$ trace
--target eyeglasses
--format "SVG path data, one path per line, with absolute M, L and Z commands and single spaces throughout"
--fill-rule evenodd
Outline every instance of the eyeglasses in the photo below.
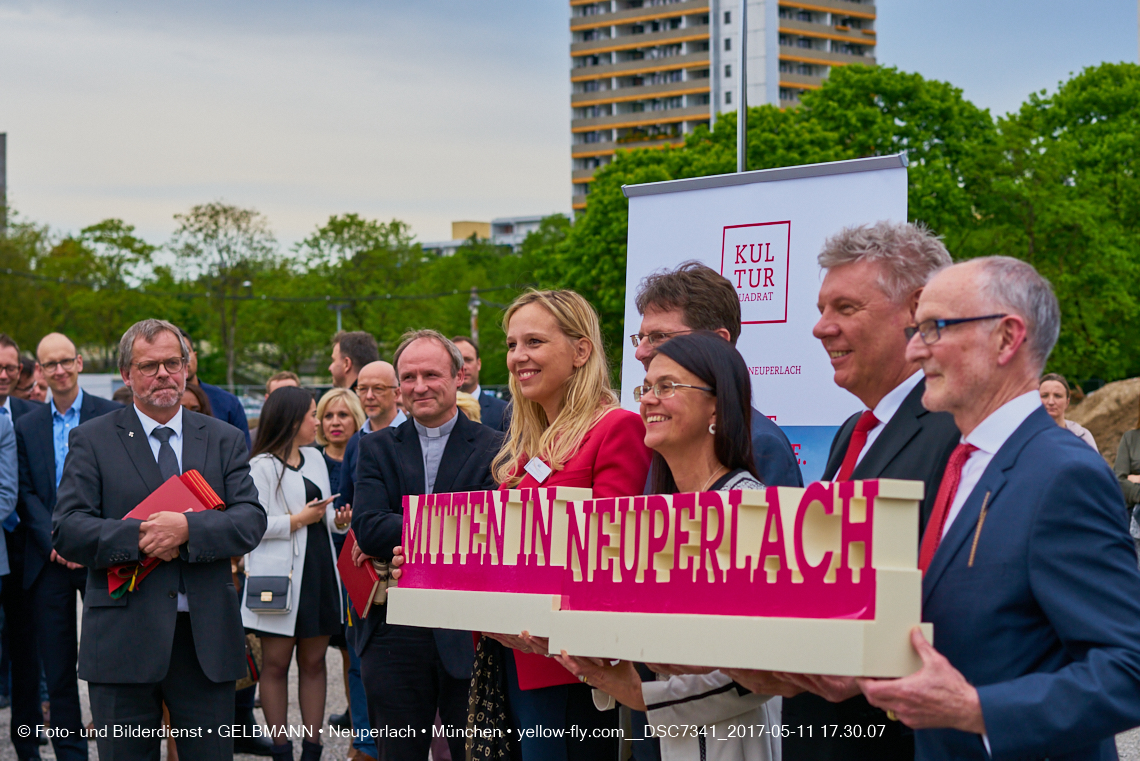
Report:
M 54 373 L 59 367 L 69 372 L 74 368 L 78 357 L 69 358 L 45 363 L 40 363 L 40 367 L 45 374 L 50 375 Z
M 917 325 L 904 328 L 904 334 L 909 342 L 917 333 L 925 345 L 931 345 L 940 340 L 942 329 L 955 325 L 985 320 L 1005 318 L 1008 314 L 992 314 L 978 317 L 950 319 L 931 319 L 923 321 Z
M 397 385 L 358 386 L 357 391 L 358 396 L 362 396 L 367 393 L 373 393 L 378 395 L 386 391 L 393 390 L 397 390 L 401 387 Z
M 188 364 L 188 359 L 181 357 L 167 359 L 160 362 L 143 362 L 134 364 L 142 375 L 152 377 L 157 375 L 159 367 L 164 367 L 168 374 L 173 375 L 179 372 Z
M 688 388 L 707 392 L 714 393 L 715 389 L 709 387 L 678 383 L 667 381 L 660 381 L 652 386 L 646 385 L 635 387 L 633 391 L 634 399 L 639 402 L 643 396 L 651 391 L 660 400 L 671 398 L 675 395 L 677 388 Z
M 21 370 L 21 366 L 17 364 L 12 364 L 8 365 L 0 365 L 0 373 L 5 373 L 9 376 L 15 377 L 19 375 Z
M 694 332 L 693 329 L 682 330 L 669 332 L 653 332 L 646 334 L 636 334 L 629 336 L 634 348 L 638 348 L 642 342 L 647 342 L 651 348 L 661 344 L 666 341 L 671 337 L 677 335 Z

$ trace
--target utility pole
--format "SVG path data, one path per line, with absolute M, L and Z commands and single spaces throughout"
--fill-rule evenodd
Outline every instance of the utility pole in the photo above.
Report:
M 473 340 L 479 342 L 478 325 L 478 309 L 482 302 L 479 298 L 477 288 L 472 285 L 471 294 L 468 303 L 468 307 L 470 315 L 470 334 Z
M 342 311 L 351 306 L 349 303 L 330 303 L 327 308 L 336 312 L 336 332 L 338 333 L 342 332 Z
M 739 68 L 738 80 L 739 84 L 737 128 L 737 172 L 747 172 L 747 50 L 748 32 L 747 9 L 748 0 L 740 0 Z
M 6 236 L 7 212 L 6 175 L 6 133 L 0 132 L 0 237 Z

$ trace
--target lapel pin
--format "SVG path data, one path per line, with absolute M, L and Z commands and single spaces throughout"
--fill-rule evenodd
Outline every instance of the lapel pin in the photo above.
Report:
M 128 434 L 128 436 L 133 438 L 134 434 L 134 432 L 133 431 L 129 431 Z

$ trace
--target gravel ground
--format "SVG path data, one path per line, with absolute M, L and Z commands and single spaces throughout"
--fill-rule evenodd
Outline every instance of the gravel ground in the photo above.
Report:
M 344 688 L 342 659 L 339 651 L 329 650 L 327 658 L 328 683 L 325 714 L 344 712 L 347 703 Z M 10 741 L 11 709 L 2 709 L 0 713 L 0 761 L 17 761 L 16 753 Z M 349 746 L 348 738 L 331 737 L 323 740 L 325 750 L 322 757 L 324 761 L 343 761 L 347 757 Z M 290 725 L 301 725 L 301 719 L 296 698 L 296 681 L 297 669 L 294 661 L 290 671 L 290 711 L 288 720 Z M 86 683 L 80 681 L 80 692 L 84 721 L 89 721 L 91 717 Z M 41 755 L 44 760 L 57 758 L 49 744 L 41 748 Z M 260 757 L 249 755 L 235 755 L 237 761 L 254 761 Z M 90 758 L 95 761 L 97 753 L 94 741 L 89 744 Z M 301 753 L 300 742 L 294 742 L 294 758 L 299 758 Z M 255 708 L 255 717 L 264 724 L 264 717 L 260 708 Z M 166 760 L 166 748 L 164 743 L 161 757 Z M 325 727 L 326 736 L 329 730 Z
M 344 672 L 339 651 L 329 649 L 326 659 L 328 676 L 325 715 L 343 712 L 347 704 L 344 686 Z M 1140 727 L 1117 736 L 1117 747 L 1121 761 L 1140 761 Z M 0 714 L 0 761 L 17 761 L 16 753 L 10 741 L 11 709 L 1 709 Z M 347 758 L 349 747 L 349 738 L 328 737 L 327 726 L 325 732 L 323 760 L 328 761 L 342 761 Z M 290 701 L 289 724 L 295 726 L 301 723 L 296 697 L 297 681 L 297 670 L 295 660 L 290 670 Z M 91 715 L 86 683 L 81 681 L 79 685 L 84 720 L 89 722 Z M 41 748 L 41 755 L 44 760 L 57 758 L 49 744 Z M 248 755 L 235 755 L 236 761 L 255 761 L 259 757 Z M 94 761 L 98 757 L 93 740 L 90 745 L 90 758 Z M 260 708 L 255 708 L 255 717 L 264 724 L 264 717 Z M 295 759 L 300 757 L 300 742 L 294 744 Z M 165 743 L 162 752 L 162 759 L 166 759 Z

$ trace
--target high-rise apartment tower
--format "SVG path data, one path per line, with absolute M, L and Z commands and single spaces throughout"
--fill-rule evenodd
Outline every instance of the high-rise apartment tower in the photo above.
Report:
M 833 66 L 875 63 L 875 6 L 868 0 L 570 0 L 572 111 L 571 124 L 573 209 L 584 208 L 594 171 L 609 162 L 617 149 L 682 144 L 685 133 L 714 121 L 718 112 L 734 111 L 739 101 L 740 4 L 747 1 L 747 105 L 771 103 L 784 107 L 796 105 L 803 90 L 818 88 Z

